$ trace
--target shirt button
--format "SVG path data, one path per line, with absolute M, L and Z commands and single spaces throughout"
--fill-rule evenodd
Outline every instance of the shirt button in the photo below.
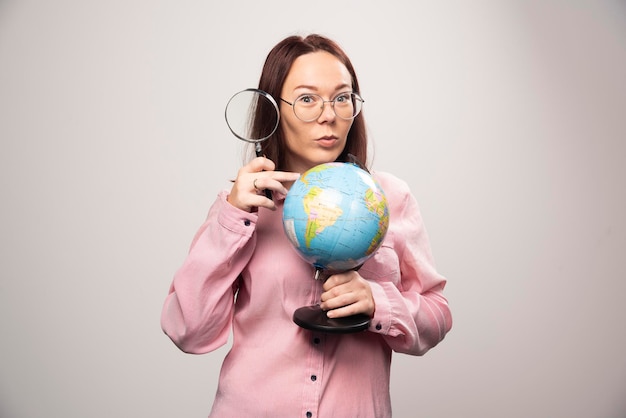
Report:
M 375 326 L 376 330 L 380 330 L 382 329 L 382 325 L 379 323 Z
M 309 410 L 306 414 L 306 416 L 307 418 L 311 418 L 313 415 Z
M 317 378 L 316 375 L 311 375 L 311 379 L 314 383 L 315 382 Z
M 318 344 L 321 342 L 320 338 L 316 337 L 313 339 L 313 343 L 317 345 Z
M 244 225 L 246 226 L 250 226 L 251 222 L 249 219 L 245 219 L 244 221 Z

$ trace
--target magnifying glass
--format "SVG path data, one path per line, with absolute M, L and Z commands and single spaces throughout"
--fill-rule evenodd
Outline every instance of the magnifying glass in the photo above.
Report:
M 266 92 L 258 89 L 249 88 L 236 93 L 229 100 L 226 106 L 225 113 L 226 122 L 230 130 L 237 138 L 246 142 L 255 144 L 255 152 L 257 157 L 262 156 L 262 150 L 261 143 L 269 138 L 275 133 L 279 126 L 280 116 L 278 104 L 272 96 Z M 265 192 L 266 196 L 271 199 L 271 191 L 266 189 Z

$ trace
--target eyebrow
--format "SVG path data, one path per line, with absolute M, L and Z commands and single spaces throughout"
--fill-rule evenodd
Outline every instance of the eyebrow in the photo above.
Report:
M 299 85 L 294 88 L 294 91 L 300 89 L 307 89 L 316 91 L 320 90 L 315 86 L 309 85 Z M 344 83 L 335 87 L 334 91 L 338 91 L 343 89 L 346 88 L 352 88 L 351 84 Z

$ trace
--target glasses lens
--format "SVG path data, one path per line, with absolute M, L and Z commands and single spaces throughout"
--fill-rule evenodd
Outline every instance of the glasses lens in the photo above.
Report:
M 324 110 L 324 106 L 325 102 L 322 97 L 314 94 L 308 94 L 297 97 L 293 105 L 294 113 L 301 121 L 309 122 L 318 119 L 322 114 Z M 363 100 L 355 93 L 342 93 L 333 99 L 331 103 L 335 114 L 340 118 L 350 120 L 357 116 L 361 110 Z
M 351 119 L 355 117 L 360 112 L 361 106 L 361 101 L 356 94 L 352 93 L 343 93 L 336 97 L 333 102 L 334 110 L 337 116 L 343 119 Z
M 324 101 L 320 96 L 312 94 L 306 94 L 298 97 L 293 104 L 294 112 L 299 119 L 306 122 L 312 121 L 316 119 L 321 115 L 323 107 Z

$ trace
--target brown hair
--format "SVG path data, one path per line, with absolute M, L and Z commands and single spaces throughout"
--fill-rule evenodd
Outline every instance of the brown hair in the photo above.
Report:
M 323 51 L 329 52 L 345 65 L 352 78 L 352 88 L 354 92 L 360 92 L 356 73 L 348 57 L 338 44 L 327 38 L 316 34 L 312 34 L 305 37 L 297 36 L 290 36 L 278 43 L 268 54 L 259 81 L 259 89 L 269 93 L 272 97 L 279 98 L 286 78 L 293 63 L 299 56 L 314 52 Z M 354 120 L 347 137 L 346 147 L 336 161 L 351 161 L 350 154 L 363 164 L 367 164 L 367 134 L 362 111 Z M 283 132 L 279 128 L 270 138 L 262 142 L 262 154 L 274 161 L 277 170 L 284 170 L 286 147 Z M 263 122 L 272 123 L 272 118 L 262 118 L 262 109 L 258 109 L 253 125 L 262 130 L 267 131 L 267 127 L 262 128 Z

